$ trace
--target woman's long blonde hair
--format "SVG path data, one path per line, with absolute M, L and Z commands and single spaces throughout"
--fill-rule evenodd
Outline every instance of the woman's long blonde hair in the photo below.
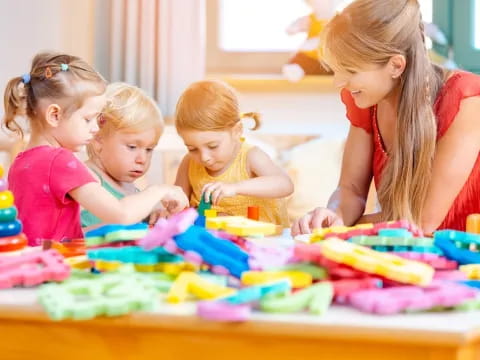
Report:
M 238 100 L 234 89 L 228 85 L 220 81 L 214 80 L 206 80 L 193 83 L 183 92 L 177 103 L 175 115 L 175 125 L 177 130 L 190 129 L 204 131 L 221 131 L 231 129 L 243 118 L 250 118 L 254 120 L 255 124 L 252 130 L 258 129 L 261 125 L 260 118 L 260 114 L 254 112 L 244 113 L 240 113 Z
M 400 98 L 397 111 L 396 134 L 389 160 L 382 173 L 382 179 L 378 191 L 378 196 L 382 211 L 385 220 L 405 219 L 421 225 L 422 213 L 430 181 L 432 164 L 436 146 L 437 128 L 436 118 L 433 112 L 433 103 L 444 80 L 445 74 L 442 69 L 432 64 L 429 60 L 425 44 L 424 33 L 418 0 L 356 0 L 333 18 L 326 27 L 323 34 L 322 51 L 325 61 L 343 69 L 359 69 L 368 64 L 385 65 L 392 56 L 400 54 L 406 58 L 406 67 L 400 79 Z

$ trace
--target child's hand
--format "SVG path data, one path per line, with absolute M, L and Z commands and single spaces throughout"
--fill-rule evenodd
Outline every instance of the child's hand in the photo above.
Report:
M 173 186 L 168 186 L 168 189 L 161 201 L 162 205 L 169 215 L 180 212 L 189 206 L 189 201 L 186 195 L 181 187 L 171 185 Z
M 237 195 L 237 189 L 235 183 L 231 183 L 213 182 L 214 183 L 209 183 L 204 186 L 202 190 L 202 195 L 206 202 L 210 202 L 214 205 L 218 204 L 222 198 L 228 197 L 232 197 Z
M 148 219 L 148 221 L 149 225 L 153 225 L 161 218 L 167 218 L 169 215 L 168 211 L 165 209 L 163 209 L 153 210 Z

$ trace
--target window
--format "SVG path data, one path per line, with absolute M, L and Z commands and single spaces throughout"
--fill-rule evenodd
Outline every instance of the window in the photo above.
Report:
M 286 32 L 287 27 L 294 21 L 300 17 L 311 13 L 307 0 L 207 0 L 207 72 L 212 73 L 280 73 L 281 67 L 287 62 L 289 58 L 300 46 L 306 38 L 306 34 L 302 33 L 290 36 Z M 432 17 L 432 0 L 420 0 L 424 20 L 431 21 Z M 330 0 L 337 4 L 337 10 L 347 5 L 353 0 Z
M 480 49 L 480 1 L 476 0 L 474 6 L 474 28 L 475 26 L 474 35 L 474 41 L 475 47 L 476 49 Z
M 451 44 L 451 50 L 453 51 L 454 59 L 459 66 L 464 69 L 475 72 L 480 73 L 480 0 L 464 0 L 460 1 L 450 0 L 435 0 L 434 17 L 434 21 L 445 33 Z M 448 49 L 439 48 L 436 49 L 446 55 Z

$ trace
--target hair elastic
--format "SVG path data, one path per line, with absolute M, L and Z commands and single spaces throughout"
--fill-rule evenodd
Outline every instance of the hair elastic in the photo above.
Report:
M 28 73 L 24 74 L 20 77 L 22 77 L 22 81 L 24 84 L 28 84 L 29 83 L 31 79 L 31 75 Z

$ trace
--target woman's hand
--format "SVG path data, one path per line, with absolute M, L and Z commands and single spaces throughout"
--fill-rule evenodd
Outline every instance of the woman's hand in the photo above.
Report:
M 291 229 L 292 236 L 311 233 L 315 228 L 321 228 L 333 226 L 339 226 L 344 225 L 343 220 L 338 214 L 328 208 L 318 207 L 294 222 Z

